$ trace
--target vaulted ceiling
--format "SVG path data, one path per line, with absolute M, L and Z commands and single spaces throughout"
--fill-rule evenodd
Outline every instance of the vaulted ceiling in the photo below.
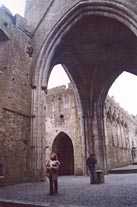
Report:
M 120 73 L 125 70 L 137 74 L 137 60 L 136 56 L 137 50 L 137 37 L 125 26 L 121 23 L 111 18 L 100 16 L 86 16 L 75 23 L 69 31 L 64 37 L 55 54 L 55 58 L 58 63 L 64 63 L 67 67 L 70 73 L 76 82 L 81 85 L 86 87 L 85 90 L 89 89 L 94 82 L 95 93 L 99 93 L 99 90 L 104 87 L 105 82 L 110 79 L 110 85 Z

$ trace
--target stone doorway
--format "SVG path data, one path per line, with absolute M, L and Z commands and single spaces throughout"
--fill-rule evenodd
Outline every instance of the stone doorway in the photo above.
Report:
M 61 163 L 60 173 L 58 174 L 63 175 L 73 175 L 74 173 L 74 151 L 72 142 L 68 135 L 63 132 L 61 132 L 55 139 L 52 146 L 52 150 L 57 153 L 59 159 Z

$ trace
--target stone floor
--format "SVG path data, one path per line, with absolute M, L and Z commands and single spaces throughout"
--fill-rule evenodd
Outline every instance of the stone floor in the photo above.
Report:
M 14 201 L 18 200 L 22 202 L 26 202 L 37 203 L 41 204 L 42 206 L 53 207 L 111 207 L 137 207 L 137 174 L 126 174 L 122 175 L 109 175 L 105 177 L 105 184 L 95 185 L 89 185 L 89 177 L 77 177 L 73 176 L 69 177 L 59 177 L 59 194 L 56 196 L 48 196 L 48 182 L 20 184 L 12 186 L 2 187 L 0 189 L 0 200 L 14 200 Z

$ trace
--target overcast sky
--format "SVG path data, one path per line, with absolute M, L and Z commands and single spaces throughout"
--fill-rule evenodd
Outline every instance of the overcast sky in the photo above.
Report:
M 127 72 L 123 72 L 115 81 L 111 87 L 109 91 L 109 95 L 112 96 L 114 96 L 115 100 L 126 110 L 130 113 L 136 115 L 137 115 L 137 76 L 136 76 L 132 74 Z
M 112 96 L 114 96 L 115 100 L 126 110 L 130 113 L 136 115 L 137 113 L 137 76 L 131 74 L 126 72 L 125 72 L 120 75 L 120 76 L 114 83 L 109 91 L 109 95 Z M 56 66 L 53 70 L 50 77 L 49 84 L 48 83 L 49 88 L 54 87 L 58 85 L 67 84 L 69 81 L 68 77 L 60 66 Z M 17 13 L 22 15 L 23 16 L 24 15 L 25 1 L 26 0 L 0 0 L 0 5 L 4 4 L 4 5 L 10 9 L 13 14 Z
M 4 4 L 7 8 L 9 8 L 12 13 L 15 14 L 17 13 L 22 15 L 23 17 L 24 13 L 25 3 L 26 0 L 0 0 L 0 5 Z

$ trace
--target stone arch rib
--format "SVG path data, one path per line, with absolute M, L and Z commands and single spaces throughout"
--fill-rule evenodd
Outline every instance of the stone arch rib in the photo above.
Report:
M 33 75 L 33 85 L 41 84 L 39 85 L 43 87 L 43 88 L 47 87 L 48 75 L 52 62 L 53 57 L 56 49 L 59 44 L 60 44 L 61 40 L 70 28 L 79 20 L 83 18 L 88 15 L 97 15 L 104 16 L 115 19 L 120 22 L 122 23 L 132 31 L 134 35 L 137 35 L 137 16 L 132 8 L 128 6 L 123 3 L 116 1 L 111 2 L 107 0 L 101 1 L 101 2 L 97 0 L 96 1 L 88 2 L 83 0 L 78 3 L 71 8 L 56 24 L 44 41 L 40 50 L 39 56 L 37 60 L 35 71 Z

